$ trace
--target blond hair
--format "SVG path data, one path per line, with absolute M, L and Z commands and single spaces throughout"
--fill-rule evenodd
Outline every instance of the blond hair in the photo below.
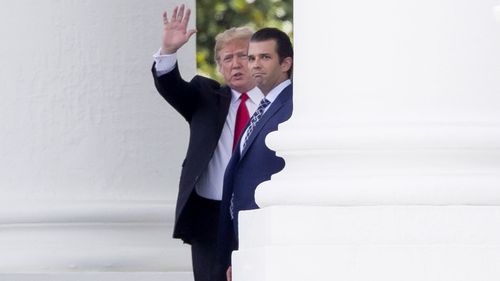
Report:
M 218 65 L 220 58 L 219 53 L 225 46 L 227 44 L 232 41 L 237 40 L 245 40 L 250 41 L 250 39 L 253 34 L 253 30 L 248 27 L 245 26 L 241 27 L 234 27 L 227 30 L 223 32 L 218 34 L 215 38 L 214 55 L 214 59 Z

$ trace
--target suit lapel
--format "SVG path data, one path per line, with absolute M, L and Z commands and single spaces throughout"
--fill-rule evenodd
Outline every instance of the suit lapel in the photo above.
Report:
M 248 139 L 246 145 L 241 154 L 240 159 L 244 157 L 249 148 L 252 144 L 259 133 L 264 126 L 271 118 L 274 115 L 279 111 L 286 101 L 290 99 L 292 95 L 291 96 L 292 85 L 287 86 L 270 106 L 269 108 L 264 114 L 258 122 L 255 127 Z

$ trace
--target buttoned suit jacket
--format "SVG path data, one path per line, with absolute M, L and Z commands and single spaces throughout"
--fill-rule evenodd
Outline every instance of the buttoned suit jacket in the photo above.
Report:
M 282 91 L 257 123 L 253 131 L 250 135 L 243 150 L 241 153 L 238 145 L 227 166 L 224 178 L 223 196 L 221 204 L 221 214 L 219 222 L 218 253 L 221 264 L 230 265 L 230 259 L 231 251 L 238 248 L 238 212 L 244 210 L 256 209 L 258 206 L 255 201 L 255 191 L 257 186 L 261 183 L 270 179 L 272 175 L 280 171 L 284 168 L 285 164 L 284 160 L 276 155 L 275 151 L 268 148 L 265 143 L 265 139 L 269 133 L 277 130 L 279 124 L 287 120 L 291 117 L 293 106 L 292 95 L 293 97 L 293 86 L 289 85 Z M 230 210 L 231 200 L 233 201 L 233 210 L 234 218 L 231 218 L 231 214 Z M 242 137 L 240 143 L 244 141 Z
M 183 239 L 186 243 L 194 235 L 204 235 L 196 232 L 193 216 L 196 206 L 189 205 L 189 199 L 201 174 L 205 171 L 218 143 L 229 109 L 231 98 L 231 89 L 227 86 L 220 85 L 217 81 L 200 76 L 195 76 L 189 83 L 181 78 L 177 64 L 171 72 L 157 77 L 154 63 L 152 71 L 156 88 L 163 98 L 176 110 L 181 114 L 188 123 L 190 131 L 188 149 L 182 167 L 176 206 L 175 221 L 173 237 Z

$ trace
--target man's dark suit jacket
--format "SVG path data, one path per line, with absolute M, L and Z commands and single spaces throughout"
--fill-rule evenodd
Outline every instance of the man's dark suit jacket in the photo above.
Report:
M 265 143 L 265 139 L 269 133 L 277 130 L 279 124 L 287 120 L 291 117 L 293 106 L 292 98 L 293 92 L 293 86 L 289 85 L 280 94 L 268 109 L 258 122 L 248 139 L 245 147 L 241 154 L 238 146 L 231 158 L 225 171 L 223 196 L 221 206 L 221 216 L 219 222 L 218 253 L 218 257 L 220 264 L 230 266 L 231 251 L 238 248 L 238 212 L 242 210 L 258 209 L 254 196 L 256 188 L 259 184 L 270 179 L 272 175 L 278 172 L 284 168 L 285 164 L 284 160 L 276 155 L 275 151 L 270 150 Z M 234 219 L 231 219 L 230 208 L 230 203 L 233 192 L 234 193 L 233 204 L 233 209 Z
M 188 201 L 200 176 L 207 167 L 219 140 L 228 112 L 231 99 L 231 91 L 229 87 L 221 85 L 216 81 L 200 76 L 196 76 L 189 82 L 184 81 L 181 76 L 177 65 L 170 73 L 157 77 L 154 65 L 152 71 L 156 87 L 161 96 L 181 114 L 189 124 L 190 130 L 190 135 L 187 153 L 182 166 L 176 209 L 176 217 L 173 236 L 188 242 L 193 235 L 204 235 L 196 232 L 196 226 L 193 220 L 193 214 L 196 206 L 192 206 Z

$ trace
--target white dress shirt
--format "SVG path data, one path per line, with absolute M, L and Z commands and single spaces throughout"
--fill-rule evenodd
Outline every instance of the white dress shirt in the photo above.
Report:
M 196 184 L 196 190 L 197 194 L 205 198 L 216 200 L 222 200 L 223 179 L 226 167 L 232 154 L 233 141 L 234 137 L 234 132 L 237 110 L 239 106 L 241 93 L 231 89 L 231 99 L 229 109 L 218 144 L 206 169 L 202 174 Z M 176 54 L 162 55 L 158 52 L 152 56 L 155 58 L 155 70 L 158 76 L 165 74 L 171 71 L 175 68 L 176 58 Z M 249 112 L 250 116 L 255 112 L 263 96 L 262 92 L 256 87 L 246 93 L 249 98 L 245 103 Z
M 175 68 L 175 64 L 177 60 L 176 53 L 172 54 L 161 55 L 160 52 L 160 48 L 153 56 L 155 63 L 155 68 L 157 76 L 160 76 L 170 72 L 171 71 Z
M 265 96 L 262 98 L 265 98 L 271 103 L 265 108 L 264 113 L 270 108 L 272 104 L 277 98 L 284 89 L 291 84 L 291 80 L 287 79 L 279 84 L 275 87 Z M 247 133 L 247 132 L 248 127 L 242 135 L 242 140 L 245 140 Z M 239 148 L 240 150 L 240 154 L 243 150 L 243 148 L 244 142 L 242 141 Z M 254 113 L 250 113 L 251 116 Z M 257 104 L 260 104 L 260 100 L 259 103 Z M 255 112 L 256 108 L 254 111 Z

